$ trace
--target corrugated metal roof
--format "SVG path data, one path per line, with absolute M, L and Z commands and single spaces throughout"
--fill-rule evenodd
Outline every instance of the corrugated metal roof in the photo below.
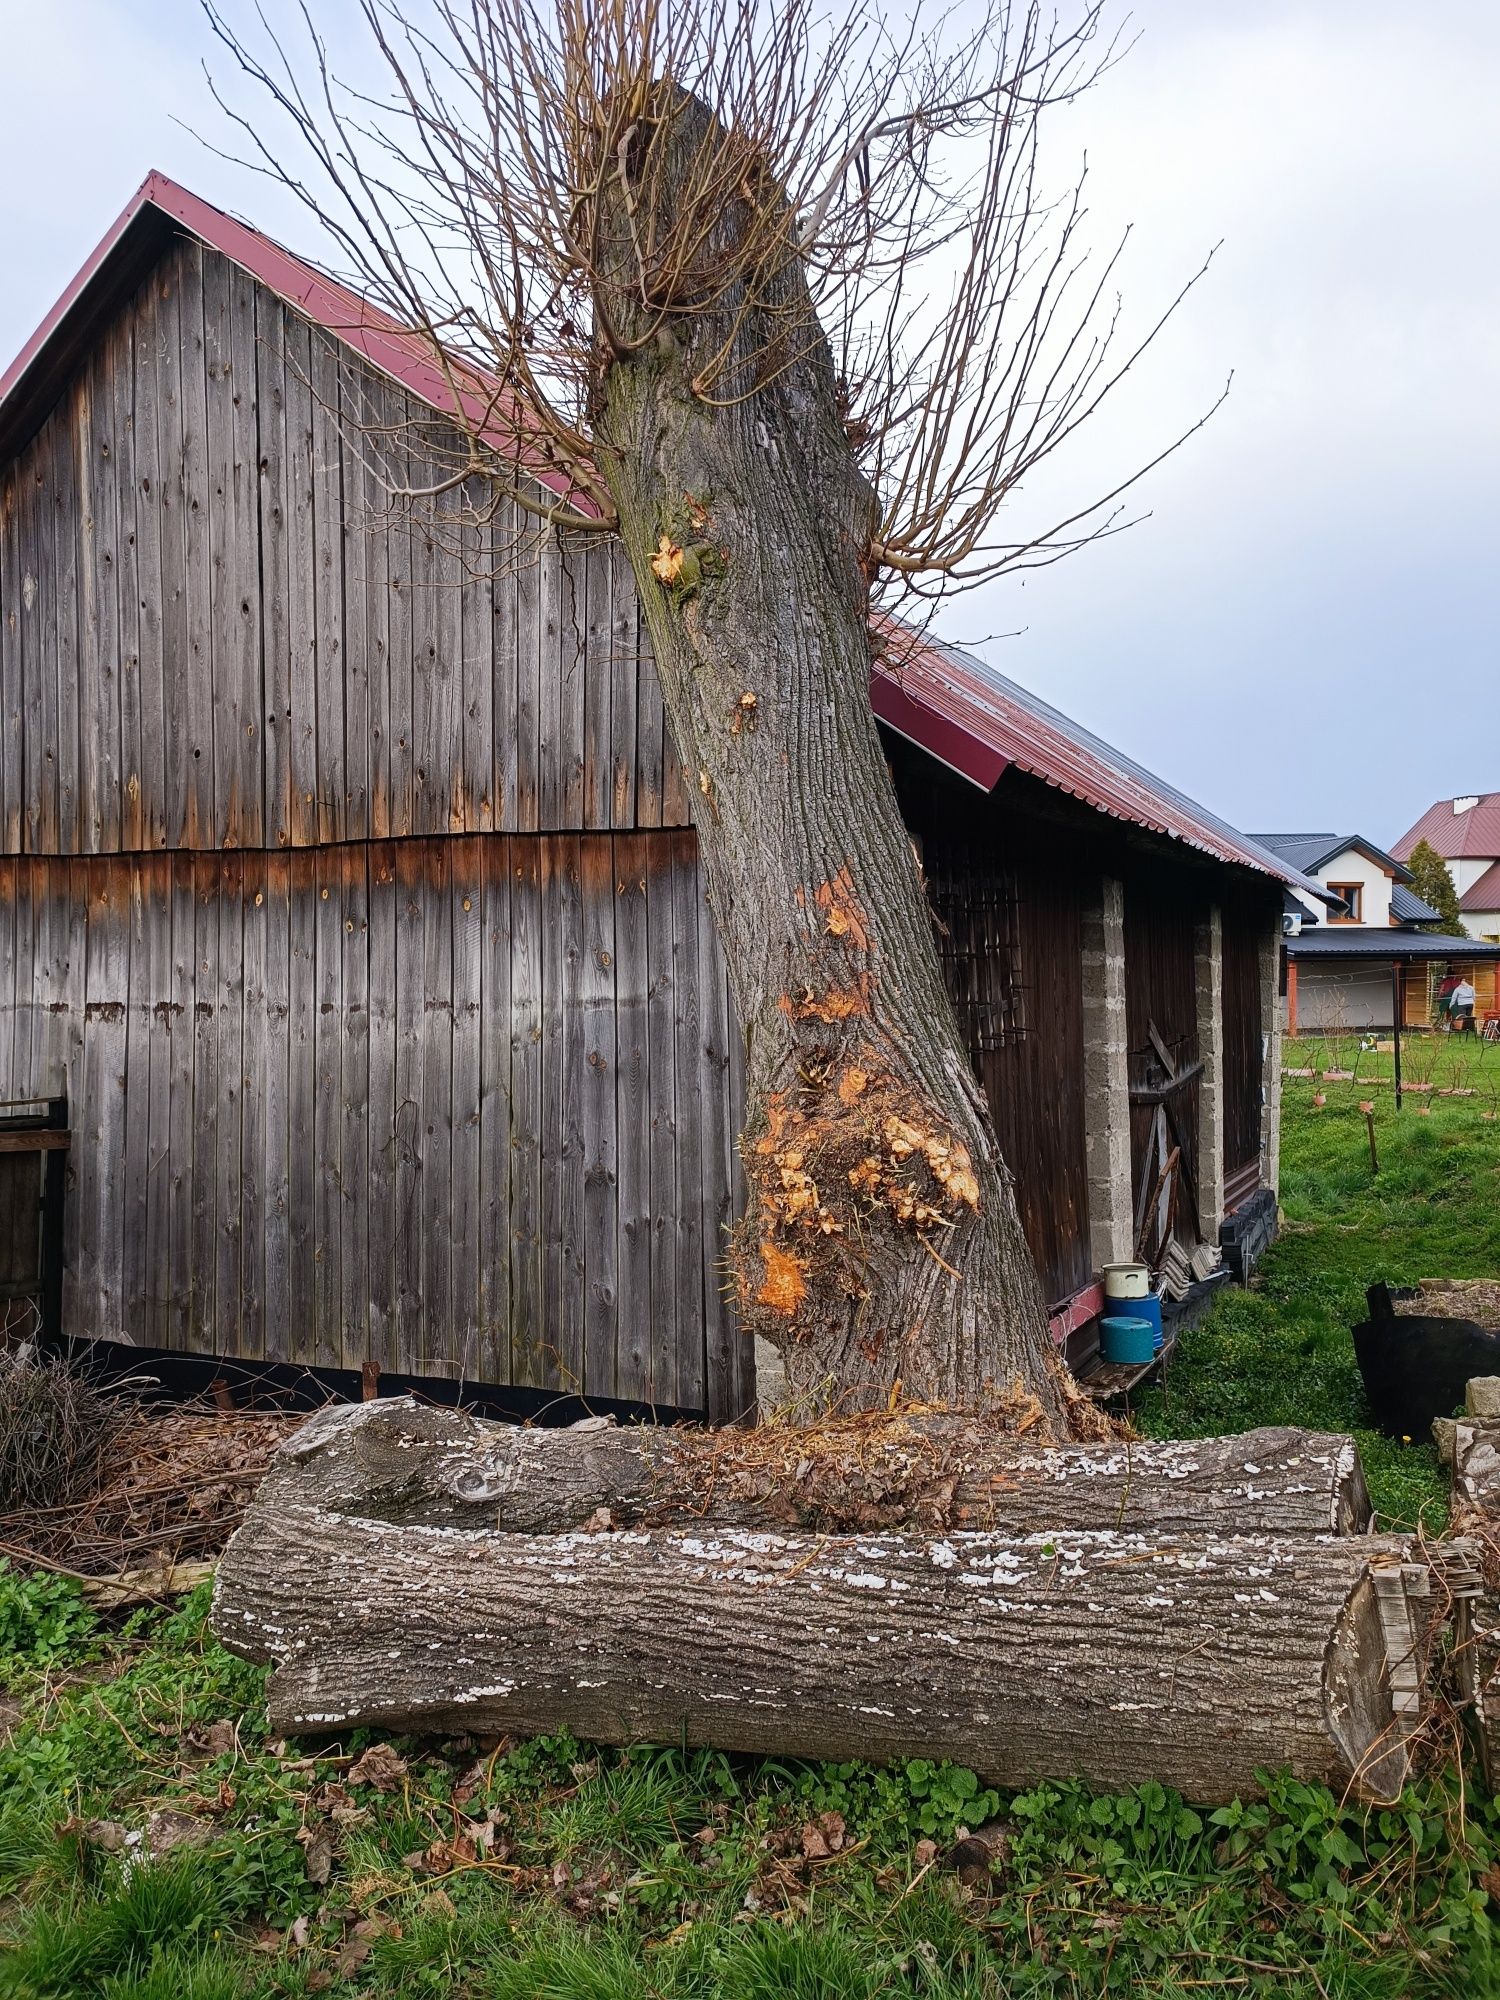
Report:
M 1478 912 L 1500 911 L 1500 861 L 1496 861 L 1460 898 L 1460 908 L 1465 911 Z
M 988 792 L 1010 764 L 1065 791 L 1096 810 L 1182 842 L 1204 854 L 1322 895 L 1320 884 L 964 650 L 932 641 L 887 621 L 881 630 L 885 653 L 872 667 L 872 704 L 879 719 Z M 110 297 L 140 278 L 150 228 L 184 229 L 238 264 L 301 312 L 435 408 L 451 411 L 450 386 L 421 338 L 310 263 L 161 175 L 152 173 L 0 381 L 0 453 L 13 450 L 39 425 L 96 330 Z M 518 430 L 518 405 L 501 386 L 469 369 L 463 376 L 466 414 L 497 447 L 512 447 Z M 524 471 L 587 512 L 586 502 L 538 446 L 520 454 Z
M 1421 931 L 1333 924 L 1307 931 L 1286 940 L 1289 955 L 1296 958 L 1365 958 L 1389 965 L 1393 960 L 1455 959 L 1461 961 L 1500 959 L 1500 946 Z
M 1393 850 L 1403 861 L 1408 861 L 1415 846 L 1424 839 L 1445 859 L 1474 858 L 1500 858 L 1500 791 L 1476 796 L 1476 802 L 1461 813 L 1454 813 L 1454 799 L 1440 800 L 1428 809 L 1414 826 L 1395 843 Z
M 1391 912 L 1398 922 L 1419 924 L 1442 921 L 1441 913 L 1433 908 L 1402 883 L 1398 882 L 1393 885 L 1391 899 Z
M 911 633 L 886 621 L 881 630 L 885 648 L 872 676 L 872 701 L 877 716 L 985 789 L 991 788 L 1007 765 L 1014 765 L 1105 813 L 1171 837 L 1223 861 L 1245 866 L 1328 900 L 1324 887 L 1041 699 L 963 649 Z
M 1316 873 L 1349 849 L 1356 849 L 1392 874 L 1397 881 L 1410 881 L 1410 873 L 1403 863 L 1361 834 L 1262 834 L 1253 836 L 1259 844 L 1309 874 Z

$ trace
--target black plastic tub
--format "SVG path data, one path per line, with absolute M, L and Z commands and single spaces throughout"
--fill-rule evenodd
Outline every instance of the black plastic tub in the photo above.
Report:
M 1452 1416 L 1464 1403 L 1466 1382 L 1474 1376 L 1500 1375 L 1500 1331 L 1466 1319 L 1394 1313 L 1393 1300 L 1418 1296 L 1415 1290 L 1395 1291 L 1378 1284 L 1366 1292 L 1370 1317 L 1352 1329 L 1356 1358 L 1378 1429 L 1394 1438 L 1426 1441 L 1434 1418 Z

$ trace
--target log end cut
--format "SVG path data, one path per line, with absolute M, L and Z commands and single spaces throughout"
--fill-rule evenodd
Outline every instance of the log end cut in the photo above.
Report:
M 1330 1735 L 1339 1746 L 1357 1795 L 1376 1803 L 1394 1803 L 1408 1780 L 1411 1768 L 1410 1737 L 1421 1716 L 1421 1621 L 1413 1615 L 1412 1598 L 1427 1595 L 1427 1570 L 1421 1565 L 1391 1561 L 1374 1563 L 1354 1584 L 1330 1639 L 1324 1674 L 1324 1705 Z

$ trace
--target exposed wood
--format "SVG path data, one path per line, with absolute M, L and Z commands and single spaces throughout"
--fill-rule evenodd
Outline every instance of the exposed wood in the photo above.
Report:
M 71 1134 L 65 1131 L 37 1129 L 33 1131 L 0 1131 L 0 1154 L 16 1154 L 68 1150 L 71 1143 Z
M 1230 1438 L 1034 1446 L 968 1417 L 912 1413 L 802 1430 L 776 1425 L 749 1432 L 619 1426 L 599 1418 L 565 1429 L 523 1428 L 396 1398 L 320 1411 L 277 1453 L 262 1495 L 267 1505 L 313 1506 L 416 1526 L 486 1528 L 543 1535 L 586 1525 L 604 1509 L 615 1525 L 793 1526 L 843 1532 L 868 1527 L 978 1528 L 1014 1534 L 1054 1527 L 1267 1534 L 1285 1537 L 1365 1533 L 1371 1521 L 1370 1501 L 1353 1438 L 1286 1428 L 1261 1429 Z
M 571 1730 L 585 1740 L 658 1742 L 831 1759 L 949 1758 L 1008 1788 L 1066 1775 L 1111 1789 L 1155 1779 L 1202 1801 L 1255 1794 L 1268 1767 L 1382 1800 L 1397 1796 L 1410 1765 L 1389 1687 L 1394 1661 L 1376 1578 L 1389 1577 L 1403 1612 L 1429 1578 L 1398 1540 L 1086 1534 L 801 1537 L 734 1529 L 525 1536 L 392 1526 L 313 1508 L 254 1504 L 217 1569 L 213 1626 L 222 1643 L 273 1666 L 268 1698 L 273 1729 L 304 1732 L 355 1726 L 490 1733 Z

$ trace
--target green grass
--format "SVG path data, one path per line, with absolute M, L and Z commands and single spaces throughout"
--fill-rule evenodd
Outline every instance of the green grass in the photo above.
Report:
M 1209 1435 L 1276 1422 L 1356 1432 L 1371 1490 L 1383 1524 L 1439 1526 L 1446 1515 L 1446 1481 L 1429 1438 L 1397 1444 L 1371 1429 L 1349 1331 L 1366 1313 L 1364 1288 L 1377 1280 L 1409 1285 L 1424 1277 L 1493 1277 L 1500 1273 L 1500 1121 L 1493 1117 L 1500 1088 L 1500 1049 L 1456 1037 L 1422 1036 L 1403 1066 L 1436 1087 L 1395 1108 L 1391 1057 L 1349 1042 L 1301 1040 L 1285 1044 L 1289 1067 L 1360 1068 L 1357 1081 L 1287 1079 L 1284 1086 L 1281 1195 L 1286 1227 L 1249 1289 L 1226 1292 L 1204 1324 L 1186 1334 L 1166 1385 L 1143 1396 L 1134 1413 L 1143 1431 L 1160 1436 Z M 1372 1171 L 1364 1103 L 1373 1104 L 1379 1170 Z M 1437 1094 L 1453 1084 L 1476 1091 L 1471 1098 Z
M 205 1633 L 206 1595 L 107 1631 L 66 1584 L 0 1571 L 0 1684 L 20 1713 L 0 1728 L 0 1994 L 16 2000 L 308 2000 L 317 1992 L 407 2000 L 997 2000 L 1114 1994 L 1400 2000 L 1500 1994 L 1490 1890 L 1500 1891 L 1500 1813 L 1453 1772 L 1426 1777 L 1394 1810 L 1347 1808 L 1324 1789 L 1273 1778 L 1267 1802 L 1202 1811 L 1154 1785 L 1111 1797 L 1061 1783 L 1002 1798 L 949 1766 L 814 1766 L 665 1750 L 603 1751 L 569 1742 L 400 1744 L 408 1768 L 385 1793 L 351 1781 L 359 1735 L 309 1757 L 267 1738 L 263 1673 L 227 1656 Z M 1347 1334 L 1368 1281 L 1500 1271 L 1500 1126 L 1482 1118 L 1488 1098 L 1434 1099 L 1430 1117 L 1377 1111 L 1380 1172 L 1372 1177 L 1360 1101 L 1366 1086 L 1289 1084 L 1283 1152 L 1287 1227 L 1252 1292 L 1226 1295 L 1137 1415 L 1153 1434 L 1186 1434 L 1284 1421 L 1359 1429 L 1378 1506 L 1391 1521 L 1440 1511 L 1443 1487 L 1431 1448 L 1371 1437 Z M 100 1844 L 98 1820 L 136 1831 L 161 1807 L 202 1821 L 207 1845 L 153 1862 Z M 956 1828 L 995 1818 L 1006 1826 L 1004 1866 L 982 1891 L 941 1866 Z

